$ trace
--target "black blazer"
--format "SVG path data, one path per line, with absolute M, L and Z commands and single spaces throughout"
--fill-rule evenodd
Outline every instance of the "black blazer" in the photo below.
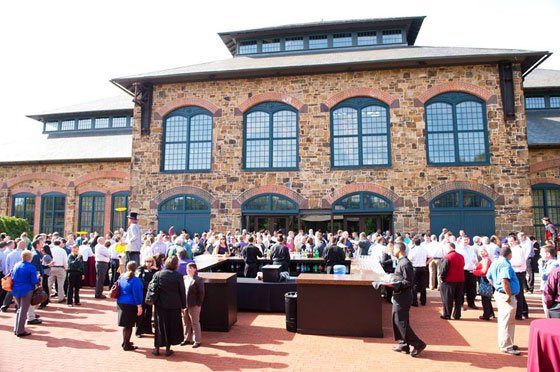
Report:
M 169 269 L 165 269 L 154 274 L 153 280 L 157 283 L 157 298 L 155 305 L 164 309 L 179 309 L 186 308 L 187 304 L 185 287 L 183 277 L 181 274 L 176 271 Z
M 187 299 L 187 307 L 202 306 L 204 298 L 204 283 L 202 277 L 201 279 L 196 273 L 191 282 L 190 282 Z M 185 280 L 188 276 L 184 276 Z

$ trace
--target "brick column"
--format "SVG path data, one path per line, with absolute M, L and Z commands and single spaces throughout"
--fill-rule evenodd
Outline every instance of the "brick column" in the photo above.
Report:
M 9 215 L 9 198 L 8 189 L 7 187 L 5 188 L 1 188 L 0 191 L 0 215 Z
M 34 221 L 34 228 L 33 235 L 37 235 L 40 231 L 41 213 L 42 197 L 39 193 L 35 198 L 35 202 Z
M 66 193 L 66 198 L 65 221 L 65 235 L 72 233 L 72 234 L 77 231 L 78 217 L 78 210 L 79 206 L 77 200 L 76 189 L 73 187 L 69 187 Z
M 104 221 L 104 234 L 106 234 L 111 231 L 111 220 L 112 208 L 111 210 L 112 204 L 112 194 L 108 191 L 105 196 L 105 200 Z

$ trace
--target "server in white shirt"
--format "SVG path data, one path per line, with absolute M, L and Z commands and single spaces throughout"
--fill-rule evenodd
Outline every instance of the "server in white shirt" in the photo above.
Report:
M 420 302 L 422 306 L 426 306 L 426 278 L 427 274 L 426 267 L 430 260 L 429 254 L 426 248 L 421 245 L 421 239 L 415 238 L 413 246 L 408 254 L 408 258 L 411 262 L 414 270 L 414 276 L 413 295 L 412 306 L 418 306 L 418 298 L 417 293 L 420 292 Z
M 531 240 L 524 232 L 519 232 L 518 237 L 520 245 L 523 247 L 526 258 L 526 279 L 525 286 L 528 292 L 534 292 L 534 273 L 533 268 L 534 266 L 533 259 L 535 259 L 534 248 L 533 242 Z
M 473 273 L 475 269 L 478 262 L 477 255 L 474 248 L 470 244 L 470 238 L 467 236 L 465 234 L 461 240 L 462 244 L 457 247 L 456 251 L 463 256 L 465 261 L 464 270 L 465 280 L 464 287 L 465 295 L 466 293 L 468 307 L 474 309 L 479 309 L 475 304 L 476 293 L 477 289 L 477 283 L 475 275 Z
M 48 280 L 49 291 L 56 280 L 57 285 L 58 301 L 60 303 L 64 302 L 64 283 L 66 276 L 66 272 L 68 263 L 67 261 L 68 259 L 66 251 L 61 247 L 62 243 L 61 240 L 56 240 L 53 244 L 51 251 L 54 264 L 51 268 Z
M 525 285 L 525 279 L 527 268 L 527 253 L 522 245 L 519 244 L 519 241 L 515 234 L 511 234 L 508 238 L 508 243 L 512 252 L 512 257 L 510 262 L 518 279 L 520 288 L 519 293 L 516 295 L 517 303 L 515 320 L 521 320 L 525 317 L 528 320 L 528 306 L 524 295 Z
M 429 286 L 430 290 L 439 289 L 441 284 L 440 273 L 440 265 L 441 261 L 444 256 L 443 248 L 443 244 L 437 241 L 437 237 L 434 233 L 429 240 L 431 240 L 427 247 L 429 254 L 432 259 L 429 264 Z
M 107 241 L 109 248 L 105 244 L 106 242 L 104 237 L 99 237 L 95 250 L 96 272 L 96 279 L 95 298 L 102 299 L 107 298 L 103 294 L 103 287 L 109 266 L 110 259 L 111 255 L 109 249 L 110 245 L 110 241 Z

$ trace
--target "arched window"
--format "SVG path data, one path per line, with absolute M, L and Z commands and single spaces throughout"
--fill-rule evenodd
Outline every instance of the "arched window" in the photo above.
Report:
M 242 227 L 251 231 L 265 231 L 263 230 L 276 231 L 282 229 L 285 233 L 290 230 L 296 231 L 298 224 L 297 218 L 299 211 L 299 206 L 297 202 L 283 195 L 271 193 L 272 194 L 261 194 L 253 197 L 245 201 L 242 205 Z
M 486 107 L 485 102 L 474 96 L 464 93 L 453 92 L 439 95 L 429 100 L 425 105 L 427 157 L 429 165 L 454 165 L 489 164 L 487 121 Z
M 347 99 L 336 105 L 331 112 L 331 162 L 333 167 L 391 166 L 389 109 L 387 105 L 375 99 L 363 97 Z
M 532 187 L 532 196 L 534 221 L 535 235 L 542 243 L 544 240 L 544 226 L 542 222 L 542 217 L 548 217 L 551 219 L 551 223 L 557 226 L 560 224 L 560 186 L 553 184 L 538 184 L 533 186 Z
M 13 195 L 12 216 L 25 219 L 29 222 L 30 230 L 32 233 L 34 230 L 35 204 L 35 195 L 26 193 L 21 193 Z
M 127 226 L 127 217 L 126 219 L 128 208 L 129 192 L 119 192 L 112 195 L 112 207 L 111 228 L 111 232 L 122 228 L 126 230 Z
M 79 209 L 78 230 L 81 232 L 97 232 L 102 235 L 104 234 L 105 197 L 104 194 L 96 192 L 89 192 L 80 195 L 79 202 Z
M 65 211 L 66 195 L 59 193 L 47 193 L 41 196 L 41 223 L 40 232 L 48 234 L 55 232 L 64 233 Z
M 380 195 L 368 192 L 359 192 L 357 193 L 349 194 L 339 199 L 332 204 L 332 209 L 334 213 L 344 213 L 367 212 L 393 211 L 393 205 L 391 201 Z
M 197 196 L 189 194 L 176 195 L 163 201 L 158 207 L 158 229 L 166 232 L 172 227 L 175 232 L 179 232 L 185 228 L 189 234 L 207 232 L 210 228 L 210 214 L 211 206 L 207 201 Z
M 210 171 L 212 164 L 212 114 L 207 110 L 199 107 L 191 106 L 177 109 L 167 115 L 164 120 L 163 129 L 162 160 L 161 169 L 165 172 L 193 172 Z
M 298 213 L 299 209 L 298 204 L 294 201 L 284 196 L 277 194 L 262 194 L 264 195 L 259 195 L 252 198 L 243 203 L 242 208 L 242 212 L 255 212 L 261 214 L 281 214 L 288 213 L 286 214 Z
M 298 169 L 298 113 L 292 106 L 277 102 L 266 102 L 253 107 L 244 114 L 244 169 L 266 170 L 271 169 Z

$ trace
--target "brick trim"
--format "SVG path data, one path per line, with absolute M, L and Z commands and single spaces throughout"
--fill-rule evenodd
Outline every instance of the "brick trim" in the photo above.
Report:
M 383 91 L 371 88 L 363 87 L 359 87 L 355 88 L 351 88 L 340 92 L 330 97 L 324 104 L 328 110 L 332 109 L 335 105 L 347 99 L 355 97 L 368 97 L 377 99 L 385 103 L 392 108 L 396 108 L 400 107 L 399 100 L 393 97 L 389 94 Z
M 6 182 L 6 186 L 11 189 L 15 185 L 28 181 L 35 180 L 48 180 L 60 184 L 64 186 L 69 186 L 69 180 L 61 176 L 49 173 L 43 172 L 37 172 L 33 173 L 30 173 L 15 177 L 11 179 Z
M 88 192 L 96 192 L 104 194 L 107 197 L 111 195 L 109 189 L 97 187 L 84 187 L 82 188 L 76 188 L 76 198 L 77 196 L 78 200 L 80 195 Z
M 28 193 L 37 196 L 40 194 L 39 191 L 35 190 L 31 188 L 21 187 L 17 188 L 15 188 L 11 190 L 10 191 L 10 195 L 13 196 L 16 194 L 23 193 Z
M 267 194 L 271 193 L 278 194 L 285 196 L 295 201 L 298 205 L 300 209 L 307 209 L 309 206 L 309 201 L 301 195 L 294 191 L 288 188 L 281 185 L 266 185 L 264 186 L 256 187 L 245 191 L 233 200 L 233 208 L 241 208 L 242 204 L 246 201 L 255 196 L 262 194 Z
M 78 178 L 73 182 L 73 186 L 76 187 L 93 180 L 108 178 L 119 178 L 128 180 L 130 183 L 130 173 L 128 172 L 113 170 L 109 171 L 101 171 L 91 172 Z
M 61 193 L 68 197 L 68 190 L 63 188 L 57 187 L 40 187 L 42 188 L 38 191 L 38 195 L 43 195 L 48 193 L 55 192 Z
M 217 106 L 211 102 L 202 98 L 197 97 L 193 96 L 187 96 L 176 100 L 165 105 L 158 110 L 154 114 L 154 120 L 161 120 L 168 114 L 178 108 L 188 106 L 197 106 L 206 109 L 212 113 L 214 117 L 220 117 L 223 111 Z
M 471 94 L 480 98 L 489 104 L 497 102 L 497 100 L 492 99 L 493 95 L 491 92 L 481 87 L 472 84 L 461 82 L 456 82 L 452 81 L 441 84 L 432 87 L 428 89 L 423 93 L 417 97 L 418 101 L 422 104 L 424 104 L 430 99 L 440 94 L 450 92 L 462 92 Z
M 555 158 L 557 159 L 553 159 L 539 162 L 531 165 L 530 168 L 530 173 L 534 173 L 545 170 L 555 168 L 560 168 L 560 158 Z
M 307 111 L 307 106 L 303 102 L 296 98 L 287 94 L 281 93 L 271 92 L 267 92 L 269 93 L 258 94 L 251 97 L 242 103 L 237 107 L 235 111 L 236 115 L 241 115 L 250 108 L 258 104 L 265 102 L 282 102 L 295 108 L 302 113 Z
M 432 200 L 438 196 L 448 191 L 463 189 L 478 192 L 488 197 L 493 200 L 495 205 L 504 205 L 505 201 L 504 196 L 499 194 L 492 188 L 486 185 L 470 181 L 451 181 L 432 188 L 423 195 L 418 198 L 418 203 L 419 207 L 427 207 Z
M 210 204 L 212 208 L 219 208 L 219 200 L 213 196 L 207 191 L 197 187 L 193 186 L 180 186 L 178 187 L 172 188 L 165 191 L 156 196 L 155 198 L 150 201 L 150 209 L 157 209 L 160 203 L 167 199 L 176 195 L 187 194 L 191 194 L 199 197 L 205 200 Z
M 129 192 L 129 194 L 131 190 L 130 186 L 117 186 L 113 188 L 108 190 L 108 193 L 112 195 L 117 193 L 120 192 Z
M 550 178 L 534 178 L 536 179 L 531 179 L 531 185 L 534 185 L 546 183 L 551 184 L 560 185 L 560 179 Z
M 392 201 L 395 208 L 404 207 L 404 199 L 397 194 L 391 190 L 387 188 L 377 184 L 371 183 L 357 183 L 353 184 L 347 185 L 336 190 L 327 197 L 322 200 L 322 208 L 331 208 L 333 203 L 342 197 L 346 195 L 358 192 L 370 192 L 378 194 Z

